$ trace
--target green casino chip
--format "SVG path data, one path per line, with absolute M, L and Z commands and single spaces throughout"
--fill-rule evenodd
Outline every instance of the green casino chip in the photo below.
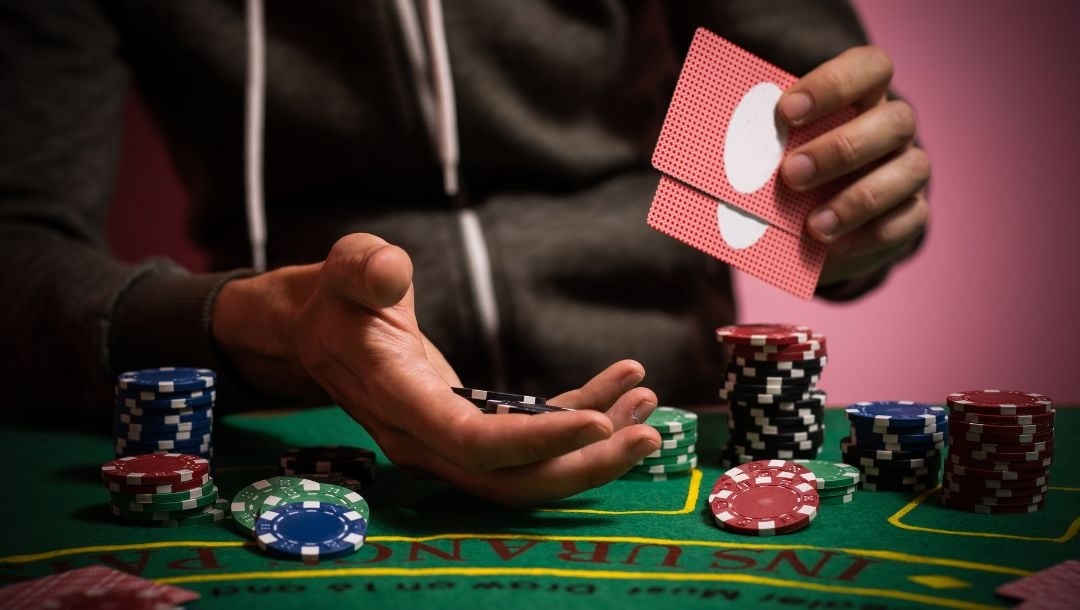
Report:
M 646 460 L 651 460 L 657 458 L 662 458 L 695 453 L 696 449 L 695 445 L 691 444 L 685 446 L 666 449 L 662 448 L 655 451 L 644 458 Z
M 228 514 L 229 502 L 224 499 L 218 499 L 214 504 L 204 507 L 201 511 L 194 514 L 190 514 L 181 519 L 159 521 L 154 523 L 162 527 L 174 527 L 192 525 L 215 522 L 223 520 Z
M 684 433 L 697 430 L 698 414 L 682 409 L 664 406 L 658 406 L 644 423 L 653 427 L 662 433 Z
M 678 438 L 669 438 L 668 435 L 661 434 L 661 440 L 660 451 L 670 451 L 685 448 L 696 444 L 697 438 L 696 430 L 695 433 L 690 435 L 680 434 Z
M 170 520 L 179 520 L 197 515 L 211 507 L 211 506 L 196 507 L 189 509 L 170 511 L 148 511 L 132 510 L 127 506 L 121 506 L 114 504 L 110 507 L 114 516 L 129 520 L 144 521 L 152 521 L 156 522 Z M 145 507 L 147 505 L 136 505 Z
M 819 497 L 830 497 L 854 494 L 858 489 L 858 485 L 852 485 L 854 486 L 829 488 L 823 489 L 819 489 L 818 492 Z
M 698 461 L 696 454 L 686 462 L 674 464 L 661 464 L 648 466 L 644 465 L 632 467 L 631 472 L 635 472 L 643 474 L 670 474 L 678 472 L 688 472 L 697 466 Z
M 234 496 L 230 508 L 235 523 L 247 533 L 253 533 L 256 520 L 265 509 L 288 503 L 297 502 L 302 500 L 304 493 L 302 486 L 305 479 L 299 477 L 283 476 L 277 476 L 255 482 L 244 488 Z
M 216 490 L 215 482 L 209 478 L 206 483 L 200 487 L 184 491 L 167 493 L 141 493 L 135 494 L 115 492 L 110 492 L 110 497 L 115 504 L 127 504 L 131 503 L 148 504 L 163 502 L 175 502 L 203 497 Z
M 679 480 L 689 478 L 690 470 L 679 472 L 654 474 L 638 472 L 630 470 L 619 478 L 623 480 L 646 481 L 659 482 L 673 480 Z
M 213 503 L 218 499 L 218 491 L 215 487 L 209 494 L 195 498 L 170 502 L 139 503 L 133 502 L 123 504 L 113 501 L 114 504 L 129 512 L 158 513 L 167 513 L 192 510 L 196 508 L 200 508 Z
M 674 455 L 655 457 L 647 457 L 639 461 L 635 466 L 675 465 L 688 462 L 693 458 L 697 458 L 696 453 L 691 452 Z
M 809 469 L 818 478 L 817 485 L 818 490 L 839 487 L 848 487 L 857 485 L 860 479 L 860 473 L 859 469 L 849 464 L 833 462 L 823 460 L 797 459 L 795 462 Z
M 819 497 L 819 505 L 839 505 L 849 503 L 854 499 L 854 494 L 847 494 L 845 495 Z

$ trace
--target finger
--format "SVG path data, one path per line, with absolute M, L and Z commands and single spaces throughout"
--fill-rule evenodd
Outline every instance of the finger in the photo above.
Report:
M 900 101 L 887 102 L 820 136 L 789 154 L 782 164 L 781 173 L 787 185 L 798 191 L 808 190 L 852 172 L 901 148 L 912 141 L 917 129 L 915 113 L 907 103 Z
M 443 469 L 444 478 L 465 489 L 505 504 L 517 506 L 528 506 L 573 495 L 605 484 L 622 475 L 636 463 L 660 447 L 659 434 L 649 426 L 629 426 L 614 433 L 609 439 L 541 463 L 476 475 L 452 469 Z
M 657 406 L 658 402 L 655 394 L 651 389 L 643 387 L 636 387 L 619 397 L 611 407 L 606 412 L 617 430 L 630 425 L 643 423 Z
M 913 241 L 925 231 L 930 213 L 928 202 L 923 194 L 919 193 L 909 198 L 880 217 L 849 234 L 833 247 L 832 252 L 839 256 L 845 256 L 853 258 L 898 251 L 903 246 Z
M 405 251 L 373 235 L 358 233 L 344 236 L 335 243 L 328 256 L 323 269 L 329 288 L 337 295 L 357 305 L 371 309 L 380 309 L 397 304 L 404 298 L 411 285 L 413 270 L 411 260 Z
M 845 188 L 827 203 L 811 213 L 807 221 L 808 232 L 818 241 L 828 244 L 883 215 L 924 188 L 930 179 L 931 169 L 929 159 L 924 151 L 916 147 L 908 148 L 867 173 Z
M 853 104 L 859 109 L 865 108 L 877 103 L 885 93 L 893 75 L 893 65 L 891 59 L 882 49 L 870 45 L 849 49 L 811 71 L 785 92 L 778 102 L 778 113 L 792 125 L 801 126 Z
M 633 360 L 623 360 L 613 364 L 587 382 L 580 388 L 563 393 L 547 400 L 552 404 L 571 408 L 606 411 L 622 395 L 639 384 L 645 377 L 644 366 Z

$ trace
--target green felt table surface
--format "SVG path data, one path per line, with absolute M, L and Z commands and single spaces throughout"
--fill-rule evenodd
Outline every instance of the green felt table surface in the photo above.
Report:
M 993 593 L 994 587 L 1080 554 L 1080 448 L 1080 409 L 1060 408 L 1057 415 L 1055 458 L 1045 510 L 1027 515 L 979 515 L 940 507 L 937 490 L 921 494 L 858 492 L 850 505 L 823 506 L 817 519 L 801 532 L 770 538 L 745 537 L 720 530 L 713 523 L 705 498 L 721 470 L 717 457 L 727 437 L 724 412 L 703 413 L 698 444 L 701 465 L 690 477 L 664 482 L 619 481 L 537 509 L 511 510 L 469 497 L 439 482 L 409 480 L 381 456 L 376 483 L 363 492 L 373 508 L 367 543 L 361 551 L 347 558 L 310 565 L 267 556 L 226 521 L 178 528 L 141 527 L 112 519 L 99 468 L 112 455 L 109 430 L 78 430 L 51 424 L 5 423 L 0 435 L 5 475 L 0 505 L 0 580 L 8 583 L 98 563 L 200 592 L 199 608 L 233 608 L 256 603 L 260 608 L 325 607 L 425 608 L 440 607 L 505 608 L 507 604 L 597 609 L 639 604 L 648 607 L 712 608 L 716 607 L 981 608 L 1009 605 Z M 215 423 L 216 478 L 226 498 L 252 481 L 275 474 L 280 450 L 294 446 L 343 443 L 376 448 L 368 435 L 337 407 L 276 414 L 237 414 Z M 849 430 L 842 410 L 829 409 L 824 459 L 840 460 L 838 441 Z

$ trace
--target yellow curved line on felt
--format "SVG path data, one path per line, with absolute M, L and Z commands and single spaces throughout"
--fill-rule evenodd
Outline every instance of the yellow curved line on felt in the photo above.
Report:
M 243 547 L 246 542 L 198 541 L 163 541 L 157 542 L 76 547 L 36 553 L 0 557 L 0 563 L 28 563 L 73 555 L 91 553 L 114 552 L 134 550 L 147 550 L 169 548 L 182 548 L 191 547 L 214 548 Z
M 890 550 L 856 549 L 809 545 L 756 544 L 752 543 L 608 536 L 562 536 L 519 534 L 450 533 L 419 537 L 397 536 L 373 536 L 366 539 L 373 543 L 389 543 L 396 542 L 419 543 L 445 539 L 474 540 L 520 540 L 623 543 L 645 545 L 669 545 L 743 549 L 778 550 L 834 551 L 900 563 L 912 563 L 922 565 L 933 565 L 959 569 L 1018 576 L 1028 576 L 1031 572 L 1020 568 L 955 559 L 915 555 Z M 91 552 L 134 550 L 177 547 L 243 547 L 251 542 L 191 541 L 173 541 L 123 545 L 107 545 L 56 550 L 42 553 L 5 557 L 0 557 L 0 563 L 23 563 Z
M 696 468 L 691 471 L 685 504 L 681 508 L 668 510 L 626 510 L 622 511 L 614 510 L 586 509 L 572 509 L 544 508 L 534 509 L 540 512 L 584 514 L 605 515 L 629 515 L 640 514 L 673 515 L 686 514 L 692 512 L 695 508 L 699 494 L 699 485 L 703 475 L 702 471 Z
M 315 578 L 365 576 L 396 576 L 407 577 L 430 576 L 536 576 L 622 580 L 641 580 L 729 582 L 834 593 L 894 599 L 961 610 L 977 610 L 996 609 L 1000 606 L 975 603 L 889 589 L 878 589 L 863 587 L 847 587 L 740 574 L 627 572 L 604 570 L 575 570 L 551 568 L 335 568 L 324 570 L 291 570 L 275 572 L 252 572 L 229 574 L 192 575 L 154 579 L 157 583 L 173 585 L 238 580 Z
M 1039 542 L 1065 543 L 1075 538 L 1080 530 L 1080 517 L 1075 518 L 1066 529 L 1062 535 L 1057 537 L 1041 537 L 999 533 L 950 530 L 913 525 L 905 523 L 901 520 L 908 514 L 923 503 L 928 497 L 941 489 L 940 485 L 932 489 L 923 492 L 886 520 L 893 526 L 901 529 L 946 535 L 991 538 Z M 1048 490 L 1072 492 L 1080 492 L 1080 488 L 1069 487 L 1049 486 Z

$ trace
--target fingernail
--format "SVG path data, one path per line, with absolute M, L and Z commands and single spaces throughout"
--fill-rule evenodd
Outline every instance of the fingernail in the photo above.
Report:
M 635 371 L 628 374 L 620 380 L 620 385 L 621 389 L 624 393 L 635 387 L 643 380 L 643 376 L 639 372 Z
M 797 124 L 808 115 L 812 107 L 812 100 L 808 95 L 801 93 L 795 93 L 782 97 L 778 105 L 782 115 L 790 121 Z
M 815 172 L 815 165 L 812 159 L 808 156 L 804 154 L 797 154 L 785 160 L 783 169 L 785 177 L 789 184 L 793 186 L 799 186 L 810 182 Z
M 645 422 L 652 413 L 657 404 L 649 400 L 643 400 L 634 406 L 632 413 L 634 422 L 639 424 Z
M 631 461 L 635 463 L 657 450 L 660 447 L 651 439 L 641 439 L 634 444 L 631 450 Z
M 817 211 L 812 214 L 810 218 L 809 223 L 812 229 L 822 235 L 828 237 L 835 232 L 839 224 L 839 220 L 836 214 L 830 209 L 826 208 Z

